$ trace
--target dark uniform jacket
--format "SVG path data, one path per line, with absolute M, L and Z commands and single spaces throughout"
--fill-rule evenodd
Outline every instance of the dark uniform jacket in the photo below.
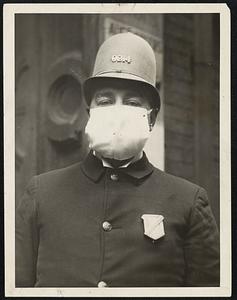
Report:
M 98 286 L 119 287 L 169 287 L 196 286 L 219 286 L 219 236 L 216 224 L 208 202 L 206 192 L 201 188 L 183 179 L 169 175 L 152 166 L 144 154 L 142 159 L 130 165 L 126 168 L 117 169 L 105 168 L 97 157 L 90 153 L 85 161 L 60 170 L 53 171 L 34 177 L 29 184 L 17 210 L 16 219 L 16 287 L 94 287 Z M 162 215 L 165 235 L 155 240 L 144 234 L 144 223 L 140 217 L 144 214 Z

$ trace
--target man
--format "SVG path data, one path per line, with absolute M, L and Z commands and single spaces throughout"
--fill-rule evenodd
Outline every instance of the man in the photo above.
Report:
M 103 43 L 98 52 L 92 77 L 85 82 L 84 87 L 85 98 L 90 108 L 90 117 L 85 130 L 89 140 L 91 151 L 84 161 L 60 170 L 53 171 L 34 177 L 29 184 L 17 210 L 16 221 L 16 286 L 23 287 L 155 287 L 219 286 L 219 237 L 217 227 L 207 199 L 206 193 L 202 188 L 183 179 L 165 173 L 151 165 L 142 149 L 153 127 L 160 104 L 159 95 L 155 87 L 156 69 L 155 56 L 149 44 L 141 38 L 131 33 L 122 33 L 109 38 Z

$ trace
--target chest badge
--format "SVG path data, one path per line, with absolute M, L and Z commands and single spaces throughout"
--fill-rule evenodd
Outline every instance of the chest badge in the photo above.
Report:
M 164 217 L 161 215 L 148 214 L 144 214 L 140 217 L 143 219 L 144 227 L 144 234 L 149 237 L 153 240 L 156 240 L 164 236 L 165 235 L 164 226 L 164 222 L 163 224 Z

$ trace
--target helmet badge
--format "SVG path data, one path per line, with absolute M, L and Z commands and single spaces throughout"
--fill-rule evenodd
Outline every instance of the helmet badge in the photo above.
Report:
M 120 55 L 121 54 L 117 55 L 112 55 L 111 59 L 113 63 L 118 62 L 126 63 L 130 64 L 132 60 L 130 56 Z

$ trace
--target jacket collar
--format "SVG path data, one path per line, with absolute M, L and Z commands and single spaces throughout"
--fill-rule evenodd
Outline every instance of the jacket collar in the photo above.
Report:
M 135 179 L 139 180 L 149 175 L 153 172 L 154 168 L 152 164 L 150 164 L 147 158 L 145 153 L 143 151 L 143 155 L 141 159 L 129 165 L 128 167 L 124 168 L 120 168 L 119 171 L 126 174 Z M 103 165 L 101 160 L 94 155 L 93 154 L 91 150 L 81 165 L 82 170 L 87 177 L 88 177 L 95 182 L 97 182 L 102 176 L 105 172 L 106 168 Z

